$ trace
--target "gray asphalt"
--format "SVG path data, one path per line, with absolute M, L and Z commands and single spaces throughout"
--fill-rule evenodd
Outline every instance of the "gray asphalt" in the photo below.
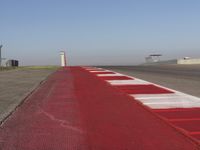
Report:
M 27 68 L 23 68 L 21 69 L 17 69 L 6 71 L 0 71 L 0 122 L 1 122 L 20 104 L 29 93 L 39 85 L 41 81 L 42 81 L 49 75 L 56 70 L 54 69 L 37 69 Z
M 113 66 L 101 67 L 121 73 L 129 75 L 148 81 L 167 87 L 176 90 L 195 96 L 200 97 L 200 65 L 152 65 L 148 66 Z

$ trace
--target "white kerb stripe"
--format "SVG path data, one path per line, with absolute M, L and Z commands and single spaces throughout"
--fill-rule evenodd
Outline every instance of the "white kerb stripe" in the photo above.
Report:
M 96 70 L 94 71 L 93 70 L 88 72 L 109 72 L 107 70 Z M 110 71 L 109 71 L 110 72 Z
M 97 76 L 122 76 L 122 74 L 114 73 L 116 74 L 97 74 Z
M 161 88 L 171 91 L 175 93 L 165 94 L 129 94 L 132 96 L 138 101 L 139 101 L 145 105 L 153 109 L 161 109 L 180 108 L 187 108 L 200 107 L 200 98 L 186 94 L 181 92 L 164 87 L 156 84 L 132 77 L 134 79 L 132 80 L 108 80 L 106 81 L 112 85 L 139 85 L 152 84 Z M 113 74 L 111 75 L 100 75 L 100 74 L 96 76 L 113 76 Z M 104 70 L 106 71 L 99 71 L 101 72 L 105 72 L 109 71 L 110 72 L 109 70 Z M 93 72 L 100 72 L 98 71 L 90 71 Z M 117 74 L 118 74 L 120 73 L 115 72 Z M 121 73 L 120 76 L 123 75 Z M 115 71 L 110 71 L 113 72 Z M 126 76 L 129 77 L 131 76 Z
M 170 103 L 167 103 L 163 104 L 165 103 L 159 104 L 161 103 L 147 104 L 143 104 L 146 105 L 151 108 L 154 109 L 165 109 L 180 108 L 197 108 L 198 107 L 199 108 L 200 107 L 200 103 L 188 103 L 190 102 L 186 103 L 177 103 L 179 102 L 175 103 L 176 102 L 172 103 L 174 102 Z
M 171 108 L 186 108 L 199 107 L 200 105 L 200 98 L 194 97 L 183 93 L 177 92 L 178 93 L 166 94 L 149 94 L 149 96 L 148 98 L 148 94 L 131 94 L 135 99 L 141 102 L 145 105 L 149 106 L 151 108 L 166 108 L 164 109 Z
M 148 84 L 148 82 L 137 79 L 132 79 L 134 80 L 110 80 L 106 81 L 108 82 L 112 85 L 141 85 Z

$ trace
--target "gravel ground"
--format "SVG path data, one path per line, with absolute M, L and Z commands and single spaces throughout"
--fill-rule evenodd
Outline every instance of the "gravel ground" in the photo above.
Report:
M 125 74 L 148 81 L 167 87 L 176 90 L 195 96 L 200 97 L 200 65 L 161 65 L 157 66 L 126 66 L 122 67 L 118 66 L 112 67 L 101 67 L 121 73 Z
M 0 71 L 0 122 L 1 122 L 18 106 L 30 92 L 40 84 L 45 78 L 56 70 L 56 68 L 39 68 L 35 67 L 33 68 L 29 67 L 25 67 L 23 68 L 10 70 L 8 71 Z

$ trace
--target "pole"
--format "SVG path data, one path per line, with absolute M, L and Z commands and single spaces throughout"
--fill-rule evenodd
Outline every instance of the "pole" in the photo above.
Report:
M 0 68 L 1 66 L 2 58 L 1 54 L 1 50 L 3 46 L 4 45 L 0 45 Z
M 64 51 L 64 56 L 65 62 L 64 60 L 65 66 L 67 66 L 66 53 Z

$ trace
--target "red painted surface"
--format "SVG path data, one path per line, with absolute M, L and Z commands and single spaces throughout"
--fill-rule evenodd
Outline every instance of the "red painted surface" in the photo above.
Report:
M 163 117 L 169 120 L 170 124 L 171 123 L 182 130 L 185 130 L 186 133 L 191 136 L 198 140 L 200 140 L 200 108 L 181 108 L 177 109 L 173 109 L 155 110 L 155 112 L 156 112 Z
M 99 68 L 95 68 L 91 67 L 93 68 L 88 67 L 90 68 L 86 67 L 85 69 L 90 69 L 87 71 L 106 71 L 103 69 Z
M 92 72 L 90 73 L 97 74 L 116 74 L 113 72 L 102 72 L 98 71 L 100 72 Z
M 178 108 L 174 109 L 154 109 L 154 112 L 156 112 L 166 120 L 174 126 L 179 130 L 179 128 L 181 132 L 183 132 L 189 136 L 191 136 L 196 139 L 194 140 L 199 140 L 200 138 L 200 108 Z M 152 84 L 148 84 L 150 85 L 122 85 L 114 86 L 120 89 L 122 91 L 128 94 L 166 94 L 175 93 L 171 91 L 164 88 L 159 87 Z
M 199 133 L 195 135 L 190 135 L 193 137 L 198 140 L 200 140 L 200 133 Z
M 21 107 L 5 122 L 0 130 L 0 149 L 3 150 L 67 150 L 81 149 L 89 150 L 89 145 L 86 141 L 86 136 L 83 121 L 82 121 L 79 107 L 79 103 L 76 98 L 74 94 L 73 88 L 74 88 L 72 75 L 69 69 L 64 69 L 66 70 L 61 70 L 52 75 L 33 95 L 29 97 Z
M 98 77 L 104 80 L 132 80 L 134 79 L 126 76 L 100 76 Z
M 159 110 L 161 111 L 157 110 L 153 110 L 156 112 L 160 115 L 167 118 L 168 119 L 184 119 L 199 118 L 200 120 L 200 108 L 181 108 L 177 109 L 169 109 Z
M 195 150 L 199 148 L 199 145 L 186 136 L 182 134 L 145 109 L 132 98 L 109 85 L 102 80 L 84 70 L 79 67 L 71 67 L 73 68 L 63 69 L 54 74 L 31 96 L 26 101 L 2 126 L 0 130 L 0 148 L 4 150 L 57 150 L 82 150 L 86 149 L 97 150 L 123 150 L 127 149 L 144 150 Z
M 72 72 L 77 80 L 75 80 L 76 94 L 80 102 L 80 108 L 82 113 L 84 117 L 87 122 L 86 124 L 88 133 L 88 140 L 90 141 L 92 149 L 137 149 L 146 150 L 144 149 L 152 150 L 157 149 L 161 150 L 174 149 L 172 150 L 181 149 L 195 149 L 196 146 L 191 146 L 188 138 L 179 133 L 167 124 L 156 117 L 147 111 L 132 98 L 125 94 L 110 86 L 105 82 L 98 80 L 99 78 L 94 75 L 90 74 L 86 71 L 84 72 L 76 68 L 72 68 Z M 184 139 L 186 141 L 179 141 Z M 183 144 L 189 144 L 188 146 Z
M 181 121 L 173 122 L 174 125 L 175 123 L 175 125 L 184 129 L 187 131 L 192 132 L 199 132 L 200 130 L 200 120 L 191 120 L 187 121 L 189 120 L 183 120 L 185 121 Z
M 90 67 L 88 71 L 104 71 L 106 70 L 100 69 L 90 69 Z
M 129 94 L 162 94 L 173 93 L 173 92 L 163 88 L 155 86 L 155 85 L 150 84 L 148 85 L 120 85 L 114 86 L 118 88 L 124 92 L 128 93 Z

